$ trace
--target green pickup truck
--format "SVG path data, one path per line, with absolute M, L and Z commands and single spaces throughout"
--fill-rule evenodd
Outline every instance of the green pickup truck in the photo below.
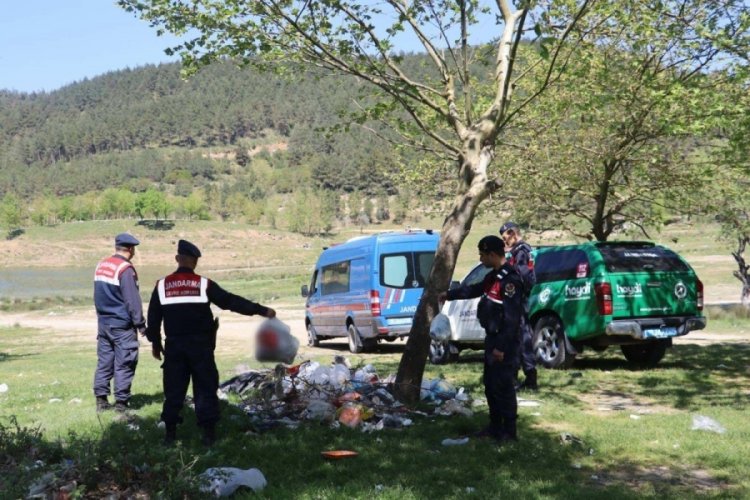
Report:
M 626 359 L 637 366 L 654 366 L 662 359 L 673 338 L 705 327 L 707 321 L 703 315 L 703 285 L 689 265 L 671 249 L 649 242 L 593 242 L 573 245 L 541 247 L 535 250 L 534 259 L 537 282 L 529 297 L 530 320 L 534 333 L 534 344 L 538 361 L 548 368 L 565 368 L 572 364 L 576 356 L 587 347 L 600 352 L 613 345 L 619 345 Z M 455 361 L 463 348 L 480 348 L 484 333 L 476 320 L 476 299 L 446 302 L 442 311 L 450 320 L 452 333 L 449 339 L 441 342 L 433 340 L 430 349 L 430 359 L 434 364 Z M 464 282 L 481 281 L 488 270 L 479 265 L 464 278 Z

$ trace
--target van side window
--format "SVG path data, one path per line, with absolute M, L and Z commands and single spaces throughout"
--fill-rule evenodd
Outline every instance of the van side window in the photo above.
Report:
M 590 265 L 587 254 L 583 250 L 575 249 L 570 250 L 551 251 L 538 254 L 535 259 L 535 271 L 537 283 L 582 278 L 588 277 L 590 273 Z
M 415 288 L 424 287 L 430 274 L 434 259 L 434 252 L 405 252 L 396 254 L 387 254 L 381 255 L 380 263 L 381 265 L 381 272 L 380 285 L 393 288 Z
M 320 286 L 320 275 L 317 269 L 315 271 L 311 280 L 309 295 L 310 296 L 314 295 L 318 290 Z
M 325 295 L 348 292 L 350 288 L 350 262 L 346 261 L 326 266 L 321 269 L 322 274 L 321 285 L 321 295 Z
M 394 288 L 401 288 L 410 287 L 409 272 L 409 267 L 410 254 L 392 254 L 381 256 L 381 270 L 382 274 L 381 281 L 382 285 Z
M 419 287 L 424 287 L 426 284 L 433 265 L 435 254 L 427 252 L 420 252 L 415 254 L 416 258 L 416 275 Z

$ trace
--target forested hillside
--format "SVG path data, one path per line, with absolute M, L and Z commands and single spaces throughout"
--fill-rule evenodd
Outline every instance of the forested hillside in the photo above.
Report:
M 308 226 L 315 232 L 337 217 L 350 216 L 355 219 L 364 211 L 364 221 L 389 216 L 387 196 L 397 194 L 390 177 L 397 162 L 394 149 L 375 135 L 355 126 L 344 133 L 331 133 L 332 125 L 347 125 L 341 117 L 349 113 L 355 100 L 362 97 L 361 87 L 354 78 L 319 77 L 311 73 L 281 77 L 218 63 L 186 81 L 181 79 L 179 64 L 165 64 L 113 72 L 48 93 L 28 94 L 0 90 L 0 199 L 4 199 L 5 226 L 15 218 L 43 224 L 85 219 L 129 216 L 150 217 L 233 217 L 274 223 L 279 206 L 321 205 L 327 220 Z M 341 202 L 342 195 L 355 201 L 346 214 Z M 383 201 L 378 214 L 370 198 Z M 16 210 L 16 217 L 6 215 Z
M 116 173 L 117 166 L 125 161 L 129 170 L 143 159 L 131 161 L 118 157 L 101 158 L 108 153 L 168 147 L 191 148 L 241 146 L 250 148 L 263 144 L 266 135 L 275 136 L 287 152 L 290 166 L 312 168 L 327 188 L 351 190 L 367 188 L 373 152 L 383 150 L 382 145 L 367 147 L 375 138 L 370 135 L 325 138 L 317 129 L 337 121 L 337 114 L 349 107 L 357 91 L 357 82 L 330 77 L 316 79 L 311 73 L 285 79 L 238 68 L 227 63 L 215 65 L 188 81 L 181 80 L 177 63 L 114 72 L 46 94 L 0 93 L 0 192 L 13 191 L 25 197 L 39 191 L 39 184 L 58 194 L 79 194 L 84 191 L 115 185 L 123 179 L 149 177 L 155 182 L 163 181 L 163 168 L 143 165 L 134 172 Z M 346 163 L 337 159 L 346 155 Z

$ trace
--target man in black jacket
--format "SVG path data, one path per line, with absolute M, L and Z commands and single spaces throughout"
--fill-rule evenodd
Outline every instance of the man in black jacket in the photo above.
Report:
M 180 239 L 176 259 L 178 266 L 176 271 L 158 281 L 150 298 L 146 335 L 152 346 L 152 355 L 159 360 L 164 352 L 163 383 L 165 398 L 161 418 L 166 426 L 166 444 L 172 443 L 176 438 L 176 426 L 181 421 L 180 414 L 191 378 L 197 422 L 203 432 L 202 441 L 208 447 L 216 440 L 215 427 L 219 419 L 219 404 L 217 394 L 219 379 L 214 357 L 217 324 L 211 310 L 211 304 L 245 315 L 260 315 L 270 318 L 276 317 L 274 310 L 225 291 L 216 283 L 194 272 L 202 252 L 193 244 Z M 160 328 L 163 321 L 166 345 L 162 347 Z
M 529 318 L 529 305 L 528 301 L 531 290 L 536 282 L 533 259 L 531 255 L 532 247 L 523 240 L 519 227 L 516 223 L 509 221 L 500 227 L 499 232 L 505 244 L 506 251 L 510 252 L 509 263 L 519 274 L 523 283 L 523 311 L 520 340 L 520 364 L 525 376 L 525 380 L 516 386 L 516 390 L 523 390 L 538 391 L 536 363 L 536 355 L 533 344 L 533 335 Z
M 439 300 L 460 300 L 481 297 L 477 311 L 477 317 L 486 334 L 484 344 L 484 369 L 483 378 L 490 415 L 490 425 L 478 433 L 478 437 L 492 437 L 501 442 L 517 439 L 516 423 L 517 419 L 517 403 L 514 382 L 518 365 L 519 331 L 523 312 L 522 305 L 522 281 L 515 269 L 506 261 L 503 241 L 496 236 L 486 236 L 480 240 L 478 246 L 481 263 L 492 269 L 482 282 L 472 285 L 467 285 L 439 294 Z

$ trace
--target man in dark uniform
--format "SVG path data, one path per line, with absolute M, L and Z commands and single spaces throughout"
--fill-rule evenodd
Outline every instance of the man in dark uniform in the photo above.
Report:
M 93 386 L 97 411 L 103 411 L 111 408 L 108 398 L 110 391 L 110 381 L 114 378 L 115 411 L 126 412 L 131 394 L 131 386 L 138 360 L 139 343 L 136 329 L 143 334 L 145 327 L 137 274 L 131 262 L 139 241 L 129 233 L 120 233 L 115 238 L 115 254 L 100 261 L 95 270 L 94 285 L 94 301 L 98 319 L 97 350 L 98 361 Z
M 490 413 L 490 425 L 478 433 L 478 437 L 492 437 L 501 442 L 517 439 L 516 423 L 517 419 L 517 402 L 514 382 L 518 364 L 519 332 L 522 314 L 522 280 L 515 270 L 506 260 L 503 240 L 496 236 L 485 236 L 478 244 L 480 262 L 491 269 L 482 282 L 472 285 L 467 285 L 439 294 L 439 300 L 462 300 L 481 296 L 477 310 L 477 317 L 486 334 L 484 344 L 484 377 L 485 391 Z
M 505 244 L 506 251 L 510 252 L 509 262 L 517 271 L 523 281 L 523 311 L 520 341 L 521 345 L 520 352 L 521 361 L 520 365 L 525 375 L 524 381 L 516 386 L 516 390 L 538 391 L 536 363 L 536 357 L 533 344 L 533 334 L 529 318 L 529 305 L 528 300 L 531 290 L 536 282 L 533 260 L 531 256 L 532 247 L 523 240 L 519 227 L 516 223 L 509 221 L 500 227 L 499 232 Z
M 276 317 L 274 310 L 225 291 L 216 283 L 194 272 L 202 252 L 193 244 L 182 239 L 178 243 L 176 259 L 178 267 L 175 272 L 158 281 L 154 289 L 149 303 L 147 337 L 152 344 L 152 355 L 159 360 L 164 352 L 163 383 L 165 397 L 161 419 L 166 425 L 165 443 L 170 444 L 176 439 L 176 427 L 181 421 L 180 414 L 191 378 L 193 385 L 193 393 L 197 422 L 203 432 L 202 441 L 209 447 L 216 440 L 215 427 L 219 419 L 219 404 L 217 393 L 219 378 L 214 356 L 217 324 L 211 310 L 211 304 L 245 315 L 260 315 L 270 318 Z M 163 320 L 166 344 L 163 349 L 160 331 Z

